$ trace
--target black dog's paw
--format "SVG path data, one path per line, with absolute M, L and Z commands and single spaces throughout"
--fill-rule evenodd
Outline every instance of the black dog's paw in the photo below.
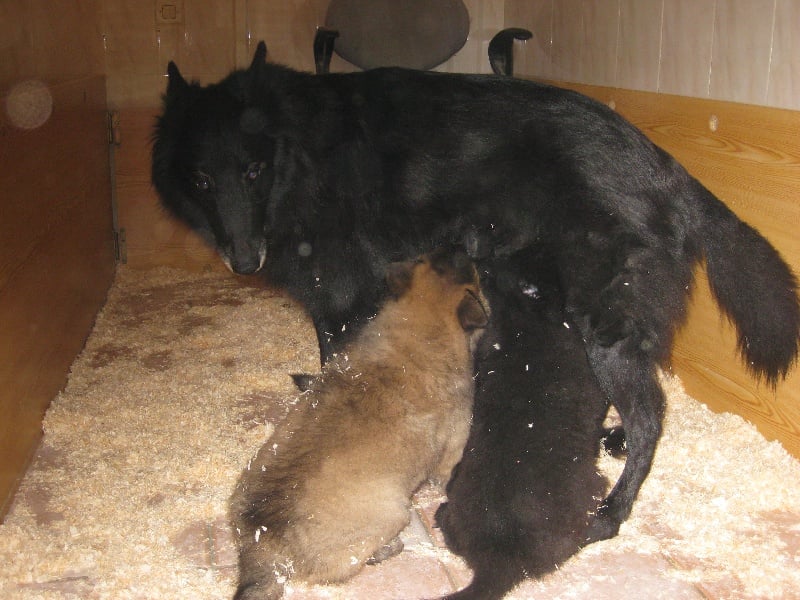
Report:
M 588 544 L 615 537 L 619 533 L 620 521 L 608 514 L 610 511 L 609 507 L 604 503 L 599 506 L 595 515 L 587 531 L 586 544 Z
M 302 392 L 309 391 L 312 387 L 318 376 L 314 375 L 300 373 L 290 374 L 290 375 L 296 387 Z

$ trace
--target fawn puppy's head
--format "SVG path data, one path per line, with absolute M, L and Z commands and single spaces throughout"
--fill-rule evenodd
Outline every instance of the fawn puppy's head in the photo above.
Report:
M 468 256 L 462 249 L 443 247 L 412 261 L 393 263 L 387 268 L 387 284 L 390 296 L 399 303 L 405 303 L 417 310 L 417 315 L 427 315 L 442 322 L 456 322 L 464 331 L 471 333 L 485 327 L 488 322 L 489 313 L 488 304 L 481 292 L 478 272 Z

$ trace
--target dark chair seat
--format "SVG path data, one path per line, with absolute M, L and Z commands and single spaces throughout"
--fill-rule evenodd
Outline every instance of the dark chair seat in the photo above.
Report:
M 470 25 L 468 11 L 461 0 L 332 0 L 328 8 L 324 26 L 318 28 L 314 42 L 316 73 L 328 73 L 333 51 L 362 70 L 385 66 L 396 66 L 421 70 L 431 69 L 443 63 L 461 49 L 467 40 Z M 495 74 L 511 75 L 513 71 L 513 40 L 528 40 L 532 35 L 528 30 L 514 28 L 503 30 L 494 37 L 489 46 L 490 63 Z

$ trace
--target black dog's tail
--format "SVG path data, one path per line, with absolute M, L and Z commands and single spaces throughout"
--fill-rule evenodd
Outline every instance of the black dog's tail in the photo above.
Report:
M 712 292 L 721 309 L 736 326 L 738 334 L 738 349 L 751 374 L 773 386 L 786 375 L 797 359 L 800 342 L 800 305 L 796 279 L 790 268 L 771 244 L 755 229 L 742 221 L 709 191 L 697 182 L 697 197 L 700 201 L 699 240 L 705 255 L 708 278 Z
M 510 565 L 507 559 L 503 561 L 492 561 L 494 565 L 484 564 L 475 573 L 472 582 L 466 587 L 459 591 L 441 598 L 440 600 L 501 600 L 505 595 L 526 578 L 525 573 L 514 565 Z

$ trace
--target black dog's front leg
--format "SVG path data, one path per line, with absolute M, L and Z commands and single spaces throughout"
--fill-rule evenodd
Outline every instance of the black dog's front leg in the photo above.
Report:
M 321 317 L 312 317 L 319 347 L 321 365 L 323 365 L 340 352 L 342 352 L 351 339 L 357 334 L 366 322 L 369 317 L 354 316 L 343 318 Z
M 375 316 L 386 295 L 385 285 L 382 276 L 377 278 L 358 256 L 346 256 L 338 261 L 324 262 L 314 267 L 310 273 L 331 273 L 329 277 L 314 277 L 313 289 L 309 293 L 301 294 L 315 328 L 322 366 L 338 353 L 342 352 L 349 343 L 369 320 Z M 342 272 L 342 262 L 348 265 L 353 271 Z M 333 249 L 328 255 L 337 256 Z
M 314 317 L 313 322 L 315 328 L 320 356 L 320 364 L 323 365 L 331 359 L 335 353 L 335 348 L 339 345 L 333 342 L 335 337 L 334 329 L 326 319 Z

